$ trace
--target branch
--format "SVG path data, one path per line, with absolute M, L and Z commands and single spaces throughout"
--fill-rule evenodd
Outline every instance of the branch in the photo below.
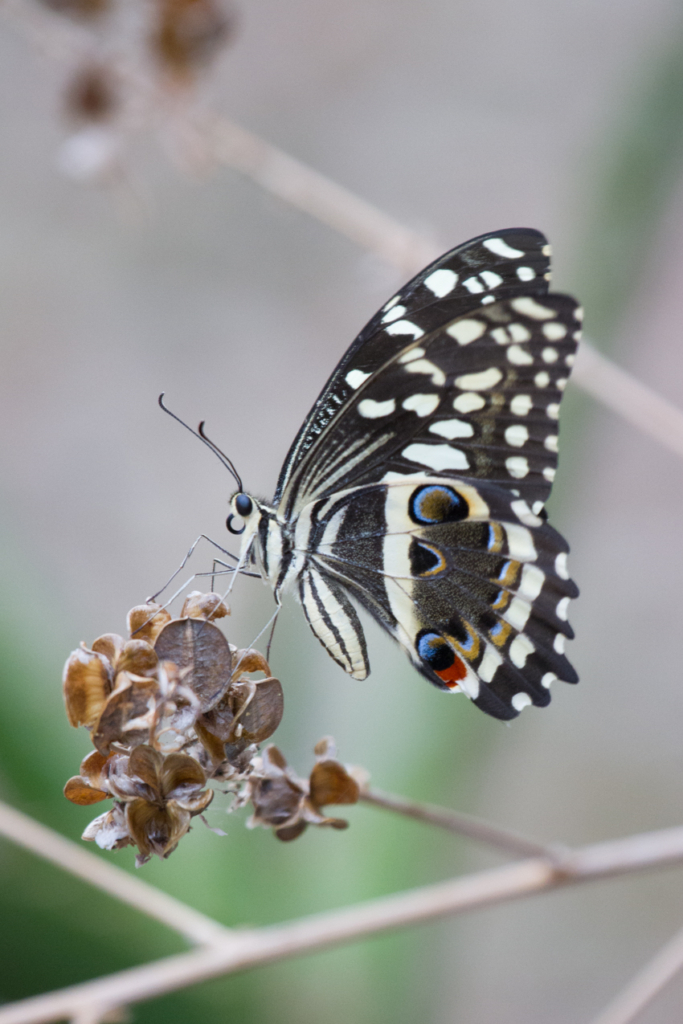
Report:
M 683 862 L 683 827 L 638 835 L 570 851 L 559 871 L 547 859 L 535 858 L 280 925 L 237 931 L 209 946 L 44 995 L 23 1000 L 0 1008 L 0 1024 L 38 1024 L 84 1015 L 90 1008 L 123 1006 L 178 990 L 191 984 L 413 924 L 484 907 L 566 885 Z
M 562 855 L 562 849 L 537 843 L 516 833 L 487 823 L 478 818 L 432 805 L 414 801 L 373 788 L 361 790 L 360 799 L 365 802 L 447 830 L 487 844 L 492 845 L 511 853 L 524 856 L 543 857 L 556 863 Z
M 683 968 L 683 929 L 677 933 L 629 983 L 626 987 L 593 1022 L 593 1024 L 629 1024 L 645 1007 Z
M 20 846 L 45 859 L 82 880 L 91 884 L 177 931 L 193 944 L 205 944 L 215 942 L 231 934 L 231 930 L 151 885 L 131 875 L 126 871 L 105 861 L 51 829 L 0 801 L 0 834 Z

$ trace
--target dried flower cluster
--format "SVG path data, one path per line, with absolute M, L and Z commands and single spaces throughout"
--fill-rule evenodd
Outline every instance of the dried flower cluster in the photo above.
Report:
M 270 827 L 281 841 L 297 838 L 309 824 L 346 828 L 346 821 L 326 817 L 320 809 L 329 804 L 357 802 L 359 794 L 357 782 L 335 758 L 332 740 L 322 740 L 316 748 L 317 761 L 308 780 L 298 779 L 274 745 L 260 753 L 259 745 L 276 731 L 283 714 L 283 690 L 260 652 L 233 648 L 213 621 L 229 613 L 219 595 L 194 593 L 188 595 L 178 619 L 152 602 L 132 609 L 128 616 L 129 639 L 109 633 L 72 653 L 65 666 L 63 687 L 68 719 L 73 726 L 84 725 L 90 732 L 94 748 L 82 762 L 79 775 L 69 779 L 63 792 L 75 804 L 89 805 L 112 798 L 114 806 L 91 822 L 82 836 L 109 850 L 135 844 L 139 852 L 136 863 L 145 863 L 153 853 L 167 858 L 190 827 L 191 818 L 206 810 L 215 792 L 206 785 L 212 779 L 233 796 L 231 810 L 251 803 L 254 811 L 248 825 Z M 256 672 L 265 678 L 251 679 Z
M 198 86 L 235 35 L 236 17 L 233 0 L 151 0 L 146 4 L 128 4 L 121 0 L 41 0 L 42 4 L 61 17 L 78 22 L 81 29 L 75 49 L 75 64 L 64 87 L 63 106 L 68 123 L 73 129 L 61 147 L 58 163 L 63 171 L 75 180 L 116 181 L 120 176 L 131 134 L 165 125 L 161 136 L 183 163 L 196 166 L 207 159 L 194 151 L 196 143 L 190 144 L 185 122 Z M 82 45 L 91 36 L 91 44 Z

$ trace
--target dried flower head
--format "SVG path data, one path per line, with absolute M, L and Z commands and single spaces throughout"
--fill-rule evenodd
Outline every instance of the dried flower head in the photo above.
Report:
M 179 81 L 189 81 L 199 69 L 206 65 L 227 42 L 234 30 L 234 16 L 225 9 L 218 0 L 157 0 L 156 23 L 150 39 L 151 50 L 163 70 Z
M 333 742 L 327 738 L 316 745 L 316 763 L 307 781 L 295 775 L 277 748 L 271 745 L 260 755 L 258 746 L 276 731 L 285 709 L 282 688 L 261 652 L 232 647 L 213 620 L 230 614 L 218 594 L 189 594 L 177 619 L 154 603 L 138 606 L 128 614 L 129 640 L 113 632 L 98 637 L 89 649 L 84 644 L 66 660 L 63 688 L 68 718 L 73 726 L 84 725 L 90 732 L 94 748 L 82 762 L 79 774 L 68 780 L 63 792 L 71 802 L 85 806 L 111 799 L 114 806 L 89 824 L 82 836 L 107 850 L 136 845 L 140 865 L 154 854 L 167 858 L 190 827 L 191 819 L 207 808 L 214 794 L 206 784 L 214 779 L 234 796 L 231 811 L 252 802 L 253 814 L 249 824 L 272 828 L 279 839 L 290 840 L 301 834 L 309 824 L 346 828 L 345 820 L 325 816 L 321 809 L 330 804 L 355 803 L 359 788 L 349 772 L 337 761 Z

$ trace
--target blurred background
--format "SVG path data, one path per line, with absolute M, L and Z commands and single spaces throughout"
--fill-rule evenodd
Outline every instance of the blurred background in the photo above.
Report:
M 200 531 L 222 541 L 231 481 L 207 451 L 157 409 L 158 392 L 191 424 L 205 418 L 210 435 L 230 453 L 250 490 L 269 498 L 289 442 L 329 373 L 361 326 L 402 282 L 400 275 L 328 228 L 284 205 L 235 172 L 188 158 L 163 111 L 131 132 L 105 182 L 74 180 L 73 120 L 63 115 L 68 84 L 83 63 L 31 27 L 30 0 L 0 10 L 0 202 L 1 642 L 0 796 L 76 840 L 93 812 L 67 803 L 61 789 L 89 748 L 87 732 L 70 730 L 63 713 L 59 678 L 68 651 L 106 631 L 124 631 L 126 611 L 161 586 Z M 221 111 L 446 248 L 482 232 L 519 224 L 541 228 L 554 244 L 555 287 L 585 301 L 587 333 L 603 351 L 682 407 L 681 283 L 683 279 L 683 11 L 671 0 L 346 0 L 236 0 L 233 34 L 187 98 L 176 82 L 173 103 Z M 683 795 L 683 690 L 680 678 L 683 466 L 681 461 L 570 387 L 563 407 L 561 465 L 550 513 L 573 547 L 572 574 L 583 592 L 573 611 L 578 688 L 559 687 L 548 710 L 530 709 L 508 727 L 426 685 L 374 625 L 367 627 L 373 676 L 357 684 L 332 664 L 292 604 L 278 625 L 271 663 L 286 688 L 285 718 L 275 739 L 301 774 L 311 769 L 313 744 L 326 732 L 336 736 L 342 761 L 367 766 L 376 786 L 477 814 L 543 840 L 578 844 L 678 823 Z M 680 869 L 547 895 L 211 983 L 133 1008 L 133 1018 L 146 1024 L 238 1019 L 244 1024 L 330 1023 L 532 1024 L 588 1021 L 683 922 Z M 208 817 L 225 839 L 198 824 L 168 861 L 149 863 L 139 875 L 230 925 L 276 922 L 501 862 L 475 845 L 369 807 L 350 808 L 348 832 L 310 831 L 288 846 L 224 813 L 216 800 Z M 0 845 L 0 998 L 10 1000 L 146 961 L 184 948 L 170 932 L 3 841 Z M 232 642 L 247 647 L 272 613 L 270 591 L 248 579 L 235 590 L 227 632 Z M 642 1015 L 651 1024 L 679 1019 L 683 978 Z M 92 56 L 106 51 L 107 25 L 93 26 Z M 105 856 L 132 870 L 132 851 Z M 52 26 L 60 17 L 35 7 Z

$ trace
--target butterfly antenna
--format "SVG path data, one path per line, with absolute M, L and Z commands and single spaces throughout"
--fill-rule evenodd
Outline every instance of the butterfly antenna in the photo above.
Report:
M 223 465 L 231 474 L 235 480 L 240 491 L 243 491 L 242 481 L 231 460 L 211 441 L 203 433 L 204 420 L 199 426 L 199 432 L 196 431 L 165 405 L 163 401 L 165 393 L 160 393 L 158 400 L 161 409 L 184 427 L 195 437 L 202 441 L 219 459 Z
M 201 421 L 198 428 L 200 437 L 223 461 L 234 477 L 240 491 L 243 492 L 243 486 L 241 478 L 236 469 L 232 461 L 206 434 L 204 429 L 205 421 Z

